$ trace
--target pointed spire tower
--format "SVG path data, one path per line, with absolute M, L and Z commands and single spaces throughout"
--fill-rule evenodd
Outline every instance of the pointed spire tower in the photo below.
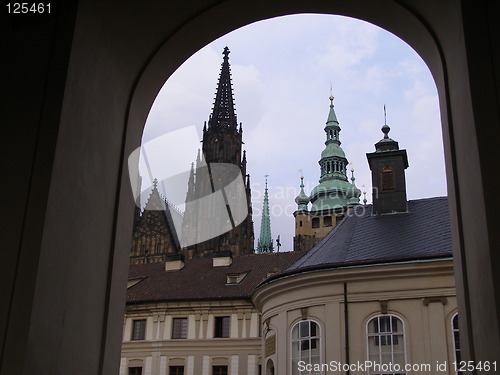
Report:
M 189 177 L 186 207 L 184 218 L 192 218 L 190 222 L 211 221 L 217 214 L 215 205 L 207 203 L 206 208 L 201 201 L 205 197 L 215 194 L 226 194 L 226 190 L 221 190 L 220 183 L 214 180 L 216 174 L 212 168 L 215 164 L 232 164 L 237 166 L 241 172 L 244 182 L 242 186 L 246 195 L 248 215 L 241 224 L 234 224 L 232 215 L 230 197 L 224 196 L 230 223 L 233 229 L 214 238 L 181 249 L 181 253 L 188 259 L 195 257 L 209 256 L 221 252 L 229 252 L 233 255 L 251 254 L 254 250 L 254 237 L 251 204 L 251 198 L 250 177 L 246 174 L 247 164 L 247 157 L 242 151 L 242 124 L 238 123 L 235 108 L 229 60 L 229 50 L 226 46 L 223 51 L 223 59 L 217 85 L 213 107 L 208 119 L 203 125 L 202 152 L 198 154 L 194 168 Z M 208 228 L 193 228 L 193 225 L 189 225 L 196 234 L 196 238 L 200 238 L 198 230 L 202 231 Z M 193 205 L 188 203 L 193 197 L 201 202 Z M 182 228 L 186 228 L 188 224 L 184 223 Z
M 229 48 L 225 47 L 223 53 L 224 56 L 222 64 L 213 107 L 211 115 L 209 116 L 208 125 L 203 133 L 203 154 L 207 163 L 215 162 L 224 163 L 240 164 L 242 155 L 242 125 L 238 125 L 235 109 L 229 59 Z
M 270 214 L 269 209 L 268 188 L 267 183 L 267 179 L 268 175 L 266 175 L 265 189 L 264 196 L 262 216 L 260 235 L 258 242 L 257 253 L 269 253 L 274 251 L 273 246 L 273 242 L 271 236 Z
M 312 190 L 308 201 L 301 196 L 303 192 L 303 183 L 301 183 L 301 193 L 296 199 L 298 207 L 294 214 L 296 223 L 294 242 L 294 250 L 307 250 L 311 248 L 333 228 L 336 224 L 340 222 L 351 207 L 359 204 L 359 199 L 361 192 L 354 184 L 355 178 L 352 170 L 351 182 L 348 181 L 347 170 L 348 161 L 341 146 L 340 135 L 341 128 L 335 112 L 332 93 L 330 93 L 330 107 L 327 120 L 324 129 L 326 136 L 325 147 L 321 154 L 320 164 L 320 175 L 319 184 Z M 307 202 L 311 202 L 311 209 L 307 211 Z

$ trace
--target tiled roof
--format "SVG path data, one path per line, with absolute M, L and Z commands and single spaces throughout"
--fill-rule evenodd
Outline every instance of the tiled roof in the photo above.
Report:
M 439 197 L 408 201 L 408 213 L 402 213 L 372 216 L 372 206 L 358 206 L 321 241 L 303 257 L 286 270 L 286 274 L 308 269 L 321 268 L 329 266 L 356 265 L 422 259 L 440 257 L 451 257 L 452 251 L 449 213 L 447 197 Z
M 234 257 L 230 266 L 224 267 L 212 267 L 212 258 L 200 258 L 187 260 L 183 269 L 176 271 L 165 271 L 165 263 L 138 264 L 130 265 L 129 274 L 129 280 L 142 280 L 127 290 L 127 304 L 168 301 L 228 299 L 250 299 L 257 285 L 261 282 L 271 273 L 281 272 L 295 262 L 306 253 L 303 252 L 285 252 L 281 253 L 255 254 Z M 244 273 L 248 272 L 245 278 L 237 285 L 227 285 L 227 275 Z

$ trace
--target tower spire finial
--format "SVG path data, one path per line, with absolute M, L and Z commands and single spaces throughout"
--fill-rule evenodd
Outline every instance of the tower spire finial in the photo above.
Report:
M 331 103 L 333 106 L 333 102 L 334 98 L 332 92 L 332 83 L 330 80 L 330 94 L 329 98 L 332 103 Z
M 384 125 L 387 125 L 387 117 L 386 110 L 386 106 L 384 103 Z
M 209 121 L 209 127 L 229 128 L 237 130 L 237 119 L 235 111 L 234 101 L 232 88 L 230 67 L 229 62 L 229 48 L 226 46 L 223 51 L 224 56 L 221 68 L 212 114 Z

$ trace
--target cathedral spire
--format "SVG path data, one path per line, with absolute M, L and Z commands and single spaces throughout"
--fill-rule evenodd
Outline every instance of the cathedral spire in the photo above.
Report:
M 223 52 L 224 57 L 222 63 L 220 75 L 212 114 L 209 121 L 209 127 L 216 127 L 237 129 L 237 118 L 235 113 L 233 93 L 232 90 L 231 77 L 229 61 L 229 55 L 230 51 L 226 45 Z
M 257 250 L 258 253 L 268 253 L 273 252 L 273 242 L 271 236 L 270 216 L 269 209 L 268 190 L 267 183 L 267 179 L 268 175 L 266 175 L 265 189 L 263 206 L 261 226 L 260 237 L 258 241 L 258 245 Z

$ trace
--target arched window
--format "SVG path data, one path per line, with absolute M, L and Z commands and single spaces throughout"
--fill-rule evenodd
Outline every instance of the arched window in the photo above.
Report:
M 387 314 L 376 316 L 369 320 L 367 326 L 368 360 L 374 364 L 370 370 L 369 374 L 400 375 L 406 374 L 404 370 L 406 362 L 404 324 L 401 319 L 393 315 Z M 392 364 L 392 369 L 397 369 L 397 365 L 402 370 L 399 372 L 392 372 L 380 371 L 385 369 L 382 366 Z M 375 364 L 379 365 L 378 368 Z
M 320 226 L 320 219 L 317 217 L 316 217 L 312 219 L 312 228 L 319 228 Z
M 332 217 L 330 216 L 325 216 L 324 219 L 324 225 L 325 227 L 332 226 Z
M 315 371 L 315 367 L 320 369 L 321 363 L 321 346 L 320 327 L 314 320 L 303 320 L 293 325 L 291 332 L 291 371 L 292 375 L 320 375 L 322 371 Z M 298 371 L 306 367 L 309 370 L 303 371 Z
M 381 175 L 382 184 L 381 185 L 383 191 L 386 190 L 393 190 L 394 188 L 394 173 L 392 168 L 388 167 L 384 167 L 382 170 Z
M 460 343 L 459 334 L 458 317 L 458 313 L 457 313 L 452 317 L 451 324 L 453 342 L 454 358 L 456 363 L 459 363 L 461 360 L 461 354 Z M 457 374 L 462 374 L 462 372 L 458 370 Z

